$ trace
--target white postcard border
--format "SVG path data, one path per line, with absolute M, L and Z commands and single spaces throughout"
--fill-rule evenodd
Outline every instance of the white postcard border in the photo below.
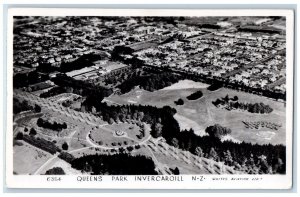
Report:
M 6 186 L 9 188 L 95 188 L 118 189 L 290 189 L 292 186 L 292 156 L 293 148 L 292 144 L 293 140 L 293 78 L 294 56 L 294 14 L 292 10 L 252 9 L 205 9 L 201 10 L 197 9 L 193 10 L 183 9 L 78 9 L 56 8 L 12 8 L 8 10 L 7 45 L 7 119 L 6 144 Z M 126 182 L 116 182 L 112 181 L 112 176 L 101 176 L 102 181 L 77 181 L 84 176 L 78 175 L 50 176 L 34 175 L 13 175 L 13 133 L 12 106 L 13 90 L 12 86 L 13 66 L 13 16 L 286 16 L 286 73 L 287 77 L 286 86 L 287 91 L 286 108 L 286 175 L 194 175 L 205 179 L 202 181 L 192 181 L 192 175 L 180 175 L 184 181 L 165 182 L 163 181 L 134 181 L 135 176 L 127 176 L 130 181 Z M 232 178 L 247 178 L 247 176 L 250 180 L 254 178 L 261 179 L 256 181 L 230 180 Z M 46 179 L 50 177 L 61 177 L 62 181 L 50 181 Z M 212 181 L 212 177 L 225 178 L 230 179 L 226 181 Z M 156 176 L 167 177 L 164 175 L 158 175 Z M 88 176 L 92 178 L 98 176 Z

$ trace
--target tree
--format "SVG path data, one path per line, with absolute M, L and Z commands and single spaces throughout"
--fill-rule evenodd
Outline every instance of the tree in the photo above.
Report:
M 45 175 L 65 175 L 65 174 L 64 170 L 60 167 L 55 167 L 46 171 Z
M 228 93 L 224 98 L 223 100 L 227 103 L 229 100 L 229 98 Z
M 151 129 L 151 135 L 155 138 L 157 138 L 161 136 L 162 134 L 162 125 L 160 123 L 156 123 L 151 126 L 152 131 Z
M 206 131 L 210 136 L 219 138 L 223 136 L 231 133 L 231 129 L 225 128 L 227 127 L 222 127 L 221 125 L 217 124 L 215 124 L 215 125 L 207 127 L 206 130 Z
M 217 153 L 213 147 L 211 147 L 208 157 L 210 158 L 208 159 L 212 159 L 216 161 L 218 160 L 218 157 Z
M 18 132 L 15 138 L 17 140 L 22 140 L 23 138 L 23 133 L 22 132 Z
M 224 160 L 226 165 L 232 165 L 233 163 L 233 159 L 230 151 L 228 149 L 225 153 L 224 151 Z
M 38 113 L 41 112 L 41 107 L 39 105 L 35 104 L 34 111 Z
M 179 169 L 177 168 L 179 167 L 176 167 L 173 169 L 170 170 L 172 171 L 174 175 L 179 175 L 180 173 Z
M 64 150 L 68 150 L 68 145 L 65 141 L 62 145 L 62 149 Z
M 108 123 L 111 124 L 115 123 L 113 122 L 115 121 L 111 118 L 110 117 Z
M 239 100 L 238 99 L 237 95 L 236 97 L 235 95 L 232 100 L 235 101 Z
M 259 158 L 259 162 L 260 170 L 264 173 L 270 173 L 269 170 L 270 169 L 268 164 L 266 156 L 262 155 L 259 157 L 257 158 Z
M 44 122 L 45 121 L 41 118 L 38 118 L 37 123 L 38 126 L 41 127 L 43 126 Z
M 26 126 L 24 129 L 24 132 L 28 132 L 28 128 Z
M 201 147 L 196 147 L 195 152 L 196 155 L 200 157 L 203 157 L 204 155 L 203 151 Z
M 35 129 L 33 128 L 32 129 L 31 127 L 30 132 L 29 134 L 32 136 L 35 136 L 37 133 Z
M 171 143 L 174 147 L 178 148 L 179 146 L 179 142 L 177 138 L 173 138 L 171 141 Z
M 177 105 L 183 105 L 184 103 L 185 102 L 181 99 L 177 99 L 179 100 L 173 102 Z
M 65 129 L 67 128 L 67 125 L 65 121 L 62 125 L 62 128 Z
M 129 152 L 133 151 L 133 147 L 132 146 L 128 146 L 127 149 Z

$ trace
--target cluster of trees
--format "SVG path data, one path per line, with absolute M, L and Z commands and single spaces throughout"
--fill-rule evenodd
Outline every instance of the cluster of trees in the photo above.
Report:
M 175 169 L 169 168 L 169 170 L 175 175 L 179 175 L 180 173 L 179 169 L 178 168 L 178 167 L 173 168 Z
M 50 169 L 45 172 L 45 175 L 65 175 L 65 174 L 64 170 L 60 167 L 54 167 Z
M 18 132 L 15 138 L 18 140 L 22 140 L 23 138 L 23 133 L 22 132 Z M 35 136 L 37 133 L 37 131 L 33 128 L 31 128 L 29 132 L 30 137 L 31 136 Z M 28 132 L 28 128 L 25 127 L 24 132 L 27 133 Z
M 232 132 L 231 129 L 224 127 L 218 124 L 215 124 L 215 125 L 207 127 L 205 131 L 206 131 L 210 136 L 219 138 L 223 136 L 231 133 Z
M 196 100 L 202 97 L 203 95 L 202 91 L 200 90 L 198 91 L 197 91 L 188 96 L 187 97 L 188 100 Z
M 101 103 L 101 101 L 93 98 L 94 97 L 88 97 L 83 103 L 83 104 L 87 110 L 92 112 L 92 109 L 94 109 L 96 115 L 100 116 L 104 120 L 110 123 L 115 122 L 124 122 L 131 119 L 136 120 L 150 124 L 152 136 L 157 137 L 162 136 L 166 138 L 170 138 L 172 132 L 180 132 L 179 123 L 174 119 L 173 115 L 176 113 L 176 109 L 167 106 L 161 107 L 163 108 L 158 108 L 154 106 L 132 105 L 122 105 L 124 106 L 117 105 L 113 106 L 109 106 L 105 103 Z
M 61 151 L 54 143 L 46 140 L 42 138 L 37 138 L 31 135 L 24 134 L 22 138 L 24 141 L 45 151 L 50 152 L 48 153 L 54 154 Z
M 40 73 L 36 71 L 32 71 L 28 73 L 19 73 L 15 75 L 14 74 L 13 81 L 13 87 L 16 88 L 28 87 L 29 85 L 37 83 L 48 80 L 49 79 L 48 75 L 44 74 L 46 75 Z
M 183 105 L 184 103 L 184 102 L 181 98 L 175 101 L 173 102 L 177 105 Z
M 23 111 L 33 110 L 34 108 L 30 105 L 29 104 L 26 100 L 23 100 L 21 103 L 17 98 L 13 98 L 13 113 L 16 114 L 17 114 Z
M 64 150 L 68 150 L 69 146 L 67 143 L 68 142 L 64 142 L 62 145 L 62 149 Z
M 57 86 L 58 87 L 54 87 L 45 92 L 41 93 L 40 96 L 42 98 L 46 98 L 58 95 L 66 92 L 66 88 Z
M 69 72 L 75 70 L 81 69 L 81 68 L 93 66 L 95 64 L 92 62 L 103 59 L 103 55 L 91 53 L 92 54 L 87 54 L 83 55 L 76 60 L 72 62 L 63 62 L 59 68 L 61 72 Z
M 129 79 L 138 77 L 143 75 L 143 70 L 141 69 L 133 69 L 131 66 L 130 72 L 118 72 L 112 75 L 105 75 L 104 81 L 106 85 L 109 84 L 110 84 L 114 85 L 119 84 Z
M 143 139 L 141 138 L 145 137 L 146 131 L 146 126 L 142 123 L 137 123 L 138 127 L 139 125 L 140 131 L 139 129 L 140 133 L 137 135 L 136 135 L 138 139 Z
M 135 156 L 131 156 L 126 154 L 102 155 L 95 154 L 97 155 L 89 155 L 74 159 L 71 163 L 72 167 L 78 170 L 89 172 L 93 175 L 100 175 L 104 174 L 115 175 L 157 175 L 157 172 L 155 170 L 155 164 L 151 159 L 144 156 L 139 155 Z
M 37 123 L 38 126 L 41 127 L 49 129 L 56 131 L 62 131 L 60 130 L 65 129 L 67 128 L 67 124 L 65 122 L 61 124 L 56 122 L 55 120 L 53 123 L 52 123 L 47 120 L 41 119 L 43 118 L 38 118 Z
M 245 110 L 252 113 L 262 113 L 262 114 L 266 113 L 270 113 L 274 110 L 268 105 L 266 105 L 262 103 L 256 103 L 252 104 L 250 103 L 246 103 L 238 102 L 238 97 L 236 96 L 232 98 L 229 98 L 229 96 L 227 94 L 226 97 L 222 98 L 212 102 L 214 105 L 218 107 L 219 105 L 224 106 L 225 106 L 225 109 L 230 110 L 234 109 L 238 109 Z
M 285 164 L 286 160 L 286 150 L 285 146 L 281 145 L 263 144 L 265 145 L 253 144 L 244 142 L 240 143 L 235 143 L 231 141 L 222 141 L 217 137 L 213 135 L 205 136 L 200 136 L 196 135 L 192 129 L 190 130 L 185 130 L 176 134 L 172 140 L 168 142 L 172 145 L 197 155 L 218 161 L 224 161 L 227 165 L 234 166 L 236 170 L 240 170 L 250 174 L 267 173 L 278 173 L 283 174 L 286 172 L 286 168 Z
M 29 104 L 28 101 L 24 100 L 21 103 L 17 98 L 13 98 L 13 113 L 16 114 L 20 113 L 20 112 L 24 111 L 35 110 L 33 111 L 37 113 L 41 112 L 42 108 L 39 105 L 35 104 L 34 107 Z
M 139 76 L 133 77 L 125 81 L 117 87 L 121 90 L 121 93 L 125 93 L 128 92 L 134 88 L 135 86 L 139 86 L 144 89 L 149 91 L 153 91 L 158 90 L 171 85 L 174 83 L 178 82 L 182 77 L 181 75 L 175 74 L 171 72 L 151 73 L 149 71 L 149 74 L 144 76 Z
M 62 151 L 58 156 L 59 158 L 69 163 L 71 163 L 75 158 L 72 154 Z
M 19 112 L 33 110 L 38 113 L 41 112 L 41 108 L 40 106 L 36 104 L 33 106 L 28 103 L 28 101 L 24 100 L 22 102 L 17 99 L 18 98 L 13 98 L 13 113 L 16 114 L 21 113 Z
M 98 86 L 94 84 L 83 81 L 73 79 L 73 78 L 68 76 L 64 74 L 60 74 L 62 75 L 58 75 L 55 79 L 54 77 L 53 82 L 57 85 L 66 89 L 66 92 L 71 93 L 77 94 L 83 96 L 89 96 L 101 101 L 103 98 L 108 96 L 112 94 L 113 92 L 114 91 L 110 88 L 109 88 Z
M 223 85 L 223 84 L 219 82 L 215 82 L 211 84 L 207 89 L 211 91 L 214 91 L 219 89 L 224 86 Z

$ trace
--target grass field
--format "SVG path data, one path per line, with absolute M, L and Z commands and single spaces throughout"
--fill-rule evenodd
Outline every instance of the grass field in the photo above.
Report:
M 27 143 L 23 141 L 20 142 L 24 145 L 21 146 L 16 144 L 13 148 L 14 153 L 13 156 L 13 168 L 15 173 L 20 174 L 32 174 L 50 158 L 52 157 L 52 155 L 42 150 L 30 145 Z
M 177 112 L 175 116 L 181 127 L 181 129 L 188 129 L 189 127 L 193 127 L 198 135 L 203 135 L 206 127 L 217 123 L 232 129 L 232 134 L 226 138 L 235 141 L 244 141 L 254 143 L 264 144 L 268 143 L 275 144 L 286 144 L 285 117 L 286 110 L 284 104 L 261 96 L 224 88 L 212 92 L 204 88 L 193 88 L 184 84 L 185 88 L 186 89 L 168 88 L 152 92 L 139 89 L 135 89 L 128 93 L 119 96 L 115 94 L 107 99 L 115 103 L 122 104 L 129 104 L 134 101 L 135 104 L 150 105 L 161 107 L 167 105 L 176 108 Z M 225 97 L 228 93 L 229 97 L 238 96 L 240 102 L 257 103 L 262 102 L 271 106 L 274 110 L 269 114 L 253 114 L 246 111 L 229 111 L 215 107 L 211 102 L 214 101 L 218 98 Z M 247 129 L 241 121 L 262 121 L 271 122 L 283 125 L 276 131 L 271 131 L 276 133 L 271 135 L 264 134 L 267 130 L 263 128 L 256 130 Z M 186 97 L 199 90 L 203 91 L 203 97 L 196 100 L 187 100 Z M 173 103 L 180 98 L 184 99 L 184 105 L 178 106 Z

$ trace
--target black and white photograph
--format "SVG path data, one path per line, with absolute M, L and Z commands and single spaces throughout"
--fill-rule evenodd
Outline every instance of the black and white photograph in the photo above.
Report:
M 181 175 L 191 175 L 238 176 L 259 175 L 285 176 L 291 172 L 291 149 L 292 123 L 291 96 L 286 96 L 293 92 L 292 81 L 293 64 L 287 58 L 287 46 L 287 16 L 278 12 L 269 15 L 252 13 L 248 15 L 211 14 L 189 15 L 178 12 L 173 15 L 134 15 L 130 16 L 101 14 L 81 15 L 16 15 L 12 16 L 12 134 L 8 140 L 11 151 L 11 173 L 13 177 L 25 175 L 44 177 L 64 177 L 70 175 L 80 177 L 100 177 L 108 175 L 126 180 L 126 175 L 135 175 L 135 181 L 143 180 L 146 175 L 152 180 L 179 179 Z

